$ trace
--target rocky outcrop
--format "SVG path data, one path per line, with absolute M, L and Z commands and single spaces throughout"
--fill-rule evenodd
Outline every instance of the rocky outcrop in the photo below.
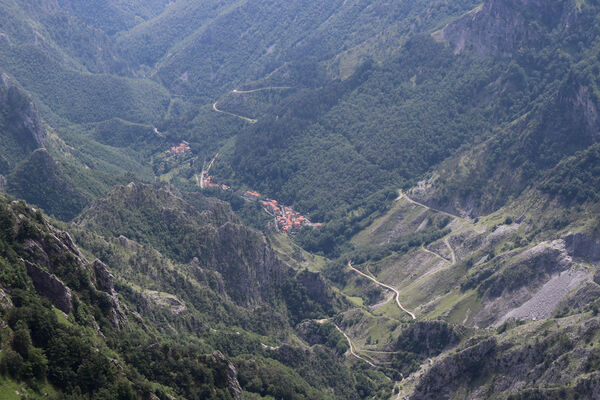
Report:
M 7 182 L 6 177 L 2 175 L 0 175 L 0 193 L 4 193 L 6 192 L 6 188 Z
M 597 372 L 590 375 L 579 380 L 576 386 L 576 393 L 582 393 L 588 395 L 592 399 L 596 399 L 600 398 L 600 373 Z
M 50 300 L 59 309 L 66 313 L 71 312 L 73 307 L 71 289 L 79 293 L 83 292 L 85 297 L 95 302 L 117 330 L 126 320 L 114 287 L 113 277 L 106 266 L 99 260 L 90 263 L 81 252 L 68 232 L 62 231 L 48 224 L 35 209 L 23 209 L 22 202 L 16 201 L 10 203 L 12 214 L 13 231 L 15 235 L 19 232 L 18 243 L 18 251 L 37 292 Z
M 217 234 L 212 241 L 213 245 L 209 249 L 210 261 L 205 264 L 213 267 L 223 276 L 227 293 L 236 303 L 247 306 L 253 305 L 269 299 L 274 293 L 274 287 L 280 283 L 289 271 L 284 266 L 276 257 L 272 249 L 261 235 L 241 225 L 230 223 L 226 223 L 218 229 Z
M 556 309 L 560 311 L 564 310 L 584 312 L 585 307 L 591 303 L 595 302 L 600 296 L 600 286 L 599 284 L 587 281 L 578 289 L 574 291 L 560 301 L 560 302 Z M 597 272 L 594 278 L 600 280 L 600 274 Z
M 512 292 L 524 286 L 532 287 L 541 282 L 545 281 L 549 275 L 569 269 L 572 263 L 572 259 L 567 253 L 564 240 L 559 239 L 551 242 L 542 242 L 513 258 L 503 261 L 504 272 L 486 281 L 484 286 L 488 298 L 500 297 L 504 292 Z
M 4 289 L 0 288 L 0 313 L 3 313 L 9 310 L 14 306 L 10 297 L 4 290 Z
M 597 365 L 600 352 L 590 344 L 590 338 L 595 337 L 600 327 L 600 320 L 596 317 L 587 317 L 564 319 L 559 323 L 555 323 L 549 330 L 549 324 L 525 325 L 512 324 L 504 333 L 483 340 L 472 338 L 465 349 L 436 360 L 431 368 L 423 375 L 410 399 L 481 399 L 496 398 L 498 394 L 503 394 L 498 398 L 525 399 L 577 398 L 588 399 L 596 398 L 599 391 Z M 562 388 L 561 392 L 554 391 L 555 388 Z
M 333 295 L 332 291 L 327 284 L 321 274 L 313 272 L 307 270 L 303 270 L 296 275 L 296 280 L 302 284 L 305 287 L 310 298 L 321 304 L 327 304 L 331 303 Z
M 596 239 L 589 234 L 582 232 L 570 233 L 564 239 L 567 251 L 572 257 L 583 260 L 590 263 L 597 264 L 600 262 L 600 240 Z
M 275 287 L 293 272 L 277 258 L 270 245 L 261 234 L 242 225 L 226 203 L 195 195 L 186 200 L 174 187 L 164 184 L 151 185 L 132 182 L 125 186 L 119 186 L 106 197 L 95 202 L 80 215 L 78 222 L 81 226 L 90 228 L 103 235 L 115 237 L 123 236 L 145 245 L 150 245 L 173 260 L 182 264 L 191 263 L 200 277 L 204 270 L 220 273 L 226 294 L 238 305 L 251 306 L 270 300 L 276 295 Z M 125 238 L 119 240 L 127 246 Z M 142 235 L 141 231 L 150 232 Z
M 4 109 L 13 118 L 9 118 L 11 122 L 10 130 L 16 134 L 18 141 L 31 151 L 37 148 L 45 146 L 47 139 L 47 135 L 40 118 L 37 107 L 31 98 L 22 90 L 15 85 L 5 73 L 0 74 L 0 109 Z
M 519 254 L 500 258 L 495 261 L 497 271 L 489 278 L 483 281 L 478 289 L 483 298 L 484 306 L 473 319 L 478 326 L 498 325 L 511 317 L 526 319 L 537 319 L 550 317 L 559 303 L 570 291 L 582 284 L 586 276 L 584 273 L 572 268 L 573 262 L 566 249 L 565 241 L 559 239 L 551 242 L 543 242 Z
M 49 299 L 55 307 L 67 314 L 69 314 L 72 310 L 72 297 L 70 289 L 58 278 L 34 264 L 26 260 L 23 260 L 27 268 L 27 273 L 32 280 L 35 288 L 38 294 Z
M 454 346 L 459 342 L 460 336 L 456 329 L 444 321 L 419 321 L 410 325 L 400 333 L 393 349 L 416 353 L 425 356 L 432 356 L 440 354 L 445 349 Z
M 186 310 L 185 303 L 178 298 L 172 294 L 150 290 L 144 290 L 143 295 L 146 299 L 159 306 L 167 309 L 174 314 L 179 314 Z
M 25 239 L 23 243 L 23 248 L 28 255 L 28 259 L 32 262 L 42 266 L 46 268 L 50 268 L 50 259 L 48 255 L 43 248 L 41 244 L 36 241 L 32 239 Z
M 110 318 L 112 323 L 115 328 L 120 328 L 120 325 L 126 321 L 126 318 L 121 309 L 117 294 L 114 288 L 114 278 L 104 263 L 97 259 L 92 263 L 92 265 L 97 289 L 108 294 L 110 296 L 111 304 Z
M 105 264 L 101 260 L 96 259 L 92 265 L 94 273 L 96 280 L 96 289 L 109 293 L 114 293 L 114 278 L 112 274 L 108 270 Z
M 138 250 L 140 246 L 137 242 L 133 241 L 122 235 L 120 235 L 117 240 L 118 240 L 119 245 L 129 250 L 134 252 Z
M 239 306 L 250 307 L 261 305 L 280 306 L 289 303 L 287 295 L 295 296 L 301 292 L 320 303 L 323 313 L 332 308 L 333 292 L 326 289 L 326 284 L 319 277 L 308 272 L 303 272 L 296 278 L 296 272 L 277 257 L 271 245 L 262 234 L 244 226 L 226 203 L 198 195 L 184 197 L 175 188 L 164 184 L 154 184 L 131 183 L 125 186 L 118 187 L 105 198 L 95 202 L 81 214 L 78 220 L 79 225 L 93 230 L 106 237 L 119 237 L 118 242 L 127 248 L 133 239 L 143 246 L 150 246 L 190 271 L 199 282 L 205 283 L 218 294 L 223 293 Z M 185 310 L 183 302 L 164 305 L 175 313 Z M 168 297 L 156 295 L 153 302 L 167 301 Z M 289 307 L 289 312 L 298 312 L 298 307 Z M 284 290 L 294 284 L 297 290 Z
M 497 343 L 495 339 L 491 338 L 482 341 L 474 345 L 445 358 L 436 364 L 421 378 L 410 400 L 432 400 L 450 398 L 450 394 L 459 386 L 464 377 L 476 376 L 484 372 L 484 368 L 489 359 L 495 355 L 497 348 Z
M 219 378 L 223 379 L 226 383 L 227 388 L 228 387 L 231 394 L 235 400 L 242 400 L 242 389 L 237 378 L 237 371 L 234 365 L 226 359 L 224 355 L 219 351 L 215 351 L 212 355 L 212 361 L 214 366 L 221 376 Z
M 443 31 L 443 37 L 452 44 L 457 53 L 469 50 L 480 56 L 493 55 L 504 57 L 511 57 L 516 50 L 523 46 L 539 46 L 543 39 L 545 32 L 550 30 L 559 23 L 562 17 L 562 3 L 548 0 L 490 0 L 449 25 Z
M 202 268 L 199 259 L 195 256 L 190 263 L 194 275 L 199 282 L 203 282 L 208 286 L 216 293 L 222 296 L 227 296 L 227 293 L 225 289 L 225 284 L 222 276 L 219 272 L 207 269 L 208 268 Z

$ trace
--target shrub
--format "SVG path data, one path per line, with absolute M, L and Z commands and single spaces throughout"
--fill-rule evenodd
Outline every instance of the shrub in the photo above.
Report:
M 25 368 L 24 361 L 20 354 L 12 350 L 7 350 L 4 355 L 0 361 L 0 371 L 3 375 L 7 375 L 15 379 L 21 378 Z

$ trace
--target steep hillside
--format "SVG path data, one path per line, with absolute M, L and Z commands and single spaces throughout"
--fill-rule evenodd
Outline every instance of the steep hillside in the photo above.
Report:
M 102 121 L 116 116 L 139 122 L 157 121 L 166 110 L 169 100 L 169 94 L 156 83 L 148 80 L 131 78 L 128 72 L 131 68 L 126 58 L 113 47 L 112 40 L 105 32 L 85 23 L 57 1 L 43 2 L 33 0 L 24 2 L 10 1 L 0 5 L 0 14 L 6 23 L 1 26 L 2 39 L 0 43 L 0 67 L 45 106 L 42 111 L 47 114 L 46 107 L 59 116 L 76 122 Z
M 177 262 L 185 263 L 194 262 L 200 267 L 218 272 L 223 278 L 225 292 L 239 305 L 256 305 L 266 302 L 275 305 L 281 297 L 303 295 L 311 305 L 303 304 L 301 310 L 316 316 L 322 311 L 330 312 L 334 293 L 323 293 L 318 297 L 327 302 L 322 304 L 310 299 L 310 288 L 293 282 L 295 272 L 277 259 L 270 245 L 262 235 L 243 226 L 225 203 L 196 194 L 190 194 L 189 202 L 181 198 L 182 194 L 169 185 L 156 186 L 134 183 L 117 188 L 106 197 L 91 204 L 76 221 L 79 226 L 93 230 L 107 237 L 123 236 L 154 247 Z M 293 285 L 298 293 L 278 291 L 287 285 Z
M 286 67 L 288 63 L 308 65 L 323 62 L 333 65 L 330 69 L 337 77 L 342 72 L 347 76 L 361 64 L 364 58 L 375 55 L 385 60 L 394 50 L 383 50 L 391 43 L 397 46 L 410 33 L 429 29 L 450 15 L 459 15 L 473 5 L 469 2 L 451 3 L 440 1 L 433 5 L 423 2 L 396 3 L 388 2 L 335 1 L 326 3 L 265 1 L 253 2 L 199 2 L 187 0 L 176 2 L 158 17 L 139 26 L 120 37 L 120 43 L 126 51 L 135 55 L 138 62 L 154 68 L 158 76 L 172 91 L 205 101 L 218 96 L 240 84 L 259 79 Z M 300 80 L 287 83 L 304 86 L 305 82 Z
M 599 396 L 600 216 L 600 8 L 595 1 L 514 0 L 444 1 L 333 0 L 329 2 L 266 0 L 92 0 L 6 0 L 0 4 L 0 174 L 0 225 L 0 396 L 83 399 L 592 399 Z
M 35 204 L 43 209 L 48 213 L 65 220 L 69 220 L 76 216 L 84 207 L 90 199 L 69 184 L 66 173 L 45 149 L 39 149 L 14 169 L 8 177 L 7 192 L 19 198 Z
M 597 15 L 596 6 L 589 4 L 578 8 L 573 4 L 565 4 L 558 8 L 546 7 L 545 3 L 525 2 L 530 13 L 537 13 L 546 23 L 522 25 L 527 13 L 515 15 L 513 7 L 502 2 L 490 2 L 485 7 L 446 27 L 443 34 L 456 46 L 461 46 L 461 51 L 481 53 L 496 52 L 496 45 L 506 47 L 507 51 L 500 51 L 502 57 L 512 57 L 511 65 L 519 79 L 513 83 L 536 91 L 543 88 L 539 96 L 526 111 L 509 124 L 500 127 L 493 138 L 470 151 L 455 157 L 439 168 L 440 173 L 430 183 L 434 186 L 416 195 L 438 207 L 450 209 L 474 216 L 494 211 L 522 193 L 526 188 L 537 185 L 554 173 L 552 169 L 563 159 L 594 144 L 600 139 L 598 117 L 597 48 L 594 44 L 600 33 L 591 15 Z M 511 35 L 521 29 L 537 29 L 537 35 L 502 36 L 509 31 L 496 26 L 497 33 L 489 37 L 475 34 L 480 30 L 489 28 L 489 19 L 498 14 L 522 28 L 510 31 Z M 540 86 L 540 72 L 551 78 L 546 85 Z M 521 52 L 513 55 L 508 49 L 523 46 Z M 529 43 L 524 39 L 538 37 L 541 42 Z M 457 38 L 454 31 L 462 28 L 463 36 Z M 557 55 L 552 61 L 546 58 L 551 54 Z M 576 49 L 572 47 L 574 43 L 580 43 Z
M 31 98 L 16 86 L 7 75 L 3 74 L 0 77 L 0 131 L 2 131 L 2 139 L 0 153 L 0 173 L 6 174 L 19 162 L 25 158 L 34 150 L 43 146 L 47 140 L 47 136 L 36 107 Z
M 375 396 L 384 399 L 390 388 L 380 372 L 351 371 L 340 356 L 346 350 L 342 337 L 328 346 L 315 344 L 310 348 L 296 337 L 279 305 L 268 306 L 257 295 L 249 308 L 234 304 L 227 295 L 233 278 L 205 265 L 206 255 L 202 254 L 187 263 L 173 261 L 150 246 L 124 237 L 104 237 L 79 226 L 72 225 L 73 236 L 84 247 L 78 247 L 67 232 L 57 229 L 40 213 L 20 202 L 1 198 L 0 219 L 2 226 L 0 262 L 2 266 L 0 281 L 3 356 L 0 362 L 0 389 L 4 393 L 14 387 L 31 398 L 60 398 L 65 395 L 99 398 L 191 398 L 240 399 L 244 396 L 290 396 L 294 398 L 341 398 L 356 399 Z M 277 294 L 288 302 L 289 318 L 298 318 L 303 312 L 314 313 L 318 308 L 311 301 L 335 306 L 324 281 L 306 271 L 299 273 L 293 283 L 273 281 Z M 205 199 L 210 224 L 217 224 L 217 216 L 230 213 L 224 206 Z M 249 275 L 245 284 L 249 289 L 258 286 L 257 276 Z M 245 267 L 251 273 L 258 265 L 253 261 Z M 160 197 L 160 190 L 146 187 L 145 195 L 153 191 Z M 232 215 L 221 221 L 227 226 Z M 94 258 L 99 253 L 104 261 Z
M 470 220 L 432 209 L 403 194 L 388 212 L 351 239 L 356 250 L 324 268 L 324 274 L 355 302 L 362 314 L 350 310 L 338 316 L 340 325 L 353 341 L 355 352 L 381 367 L 390 361 L 400 334 L 397 321 L 403 326 L 414 316 L 418 323 L 440 320 L 448 323 L 468 338 L 453 346 L 441 348 L 429 362 L 411 352 L 428 341 L 422 333 L 418 342 L 402 349 L 404 356 L 394 364 L 405 376 L 398 385 L 406 397 L 414 399 L 445 398 L 529 398 L 535 394 L 549 398 L 594 398 L 598 376 L 594 350 L 597 341 L 598 275 L 600 240 L 597 215 L 599 204 L 586 202 L 577 210 L 564 211 L 555 200 L 539 194 L 537 198 L 521 198 L 487 217 Z
M 2 75 L 2 85 L 0 89 L 0 131 L 2 135 L 2 143 L 0 151 L 0 170 L 2 174 L 2 190 L 41 207 L 48 213 L 65 220 L 71 219 L 80 212 L 89 200 L 105 193 L 109 187 L 120 181 L 118 177 L 109 176 L 99 171 L 93 171 L 70 156 L 68 146 L 48 133 L 35 103 L 30 96 L 9 79 L 6 75 Z M 97 164 L 100 160 L 96 159 L 91 165 Z M 96 151 L 96 157 L 101 156 Z

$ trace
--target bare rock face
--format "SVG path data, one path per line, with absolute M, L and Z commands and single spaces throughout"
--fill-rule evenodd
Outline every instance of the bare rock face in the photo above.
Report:
M 123 322 L 127 320 L 121 309 L 117 294 L 114 288 L 114 277 L 109 271 L 106 265 L 100 260 L 97 259 L 93 262 L 92 267 L 96 283 L 96 288 L 101 291 L 107 293 L 110 297 L 112 305 L 111 314 L 111 321 L 117 330 Z
M 596 372 L 585 378 L 581 379 L 578 383 L 576 388 L 578 392 L 587 393 L 590 395 L 590 398 L 596 398 L 594 399 L 600 398 L 600 373 Z
M 114 292 L 114 278 L 112 274 L 108 270 L 105 264 L 101 260 L 96 259 L 92 264 L 95 275 L 96 281 L 96 285 L 97 289 L 106 292 L 110 293 Z
M 84 256 L 81 253 L 68 232 L 64 231 L 61 231 L 57 233 L 58 237 L 66 247 L 67 249 L 76 255 L 79 259 L 84 260 L 85 260 Z
M 1 288 L 0 289 L 0 311 L 4 312 L 14 307 L 12 301 L 6 292 Z
M 597 265 L 600 261 L 600 240 L 597 240 L 587 233 L 580 232 L 578 233 L 570 233 L 565 237 L 566 249 L 571 256 Z
M 320 303 L 326 303 L 331 300 L 332 294 L 327 284 L 321 275 L 321 274 L 304 270 L 296 275 L 296 279 L 306 288 L 308 293 L 311 298 Z
M 55 276 L 37 266 L 29 261 L 23 260 L 27 268 L 27 272 L 34 284 L 35 289 L 40 295 L 49 299 L 53 305 L 68 315 L 72 310 L 72 297 L 70 289 L 60 280 Z
M 490 358 L 493 358 L 497 350 L 497 344 L 495 339 L 491 338 L 482 341 L 457 353 L 446 358 L 440 362 L 435 364 L 421 379 L 411 399 L 411 400 L 424 399 L 439 399 L 450 398 L 450 395 L 456 387 L 460 377 L 467 375 L 472 371 L 483 369 Z
M 226 359 L 224 355 L 219 351 L 215 351 L 212 355 L 212 360 L 215 365 L 218 369 L 224 376 L 220 377 L 225 379 L 227 386 L 235 400 L 242 400 L 242 389 L 237 378 L 237 371 L 234 365 Z
M 412 352 L 428 356 L 433 356 L 439 354 L 445 349 L 456 345 L 460 341 L 460 336 L 456 329 L 449 324 L 443 321 L 418 321 L 405 328 L 399 336 L 393 350 L 399 350 Z
M 217 234 L 214 239 L 214 244 L 210 249 L 210 265 L 225 278 L 225 288 L 230 297 L 237 303 L 244 306 L 251 306 L 269 298 L 272 294 L 273 288 L 277 283 L 282 281 L 287 271 L 282 264 L 276 257 L 272 249 L 266 242 L 262 236 L 240 225 L 227 223 L 218 228 Z
M 124 235 L 134 240 L 149 240 L 144 244 L 150 244 L 164 254 L 171 254 L 176 261 L 183 263 L 193 262 L 193 257 L 199 261 L 194 263 L 200 275 L 204 269 L 219 273 L 223 280 L 225 292 L 237 305 L 250 306 L 269 300 L 276 295 L 275 288 L 286 277 L 290 275 L 290 269 L 279 260 L 270 246 L 262 235 L 239 224 L 235 215 L 225 203 L 192 196 L 189 202 L 181 197 L 181 193 L 171 186 L 163 184 L 150 185 L 138 183 L 131 183 L 126 186 L 119 186 L 105 198 L 94 202 L 78 219 L 78 223 L 82 226 L 92 227 L 99 232 L 117 237 Z M 134 231 L 121 229 L 141 222 L 154 224 L 160 220 L 160 225 L 152 225 L 155 233 L 149 238 L 138 237 Z M 132 211 L 125 216 L 116 210 L 125 209 Z M 130 245 L 123 237 L 118 240 L 125 246 Z M 179 249 L 180 245 L 185 249 L 184 253 Z M 153 218 L 148 218 L 147 214 L 152 214 Z
M 136 242 L 129 239 L 123 235 L 120 235 L 117 240 L 118 240 L 119 244 L 120 245 L 125 248 L 132 251 L 136 251 L 139 249 L 140 245 Z
M 560 20 L 562 16 L 562 3 L 545 0 L 489 0 L 444 29 L 443 36 L 455 47 L 455 52 L 459 53 L 465 50 L 470 50 L 479 56 L 492 55 L 504 57 L 509 57 L 522 46 L 536 46 L 543 38 L 543 34 L 546 29 L 551 30 Z
M 5 176 L 1 175 L 0 176 L 0 193 L 5 193 L 6 191 L 7 181 Z
M 543 242 L 514 256 L 507 257 L 499 262 L 498 267 L 502 271 L 482 283 L 481 289 L 484 299 L 484 306 L 473 319 L 478 326 L 498 325 L 511 317 L 522 319 L 537 319 L 550 317 L 560 302 L 570 291 L 578 288 L 586 280 L 586 274 L 573 267 L 573 261 L 566 248 L 565 241 L 560 239 L 549 242 Z
M 147 290 L 142 293 L 146 299 L 156 304 L 157 305 L 165 308 L 177 315 L 186 310 L 185 304 L 178 298 L 174 295 L 168 293 L 155 291 L 151 290 Z
M 48 255 L 42 247 L 38 242 L 31 239 L 26 239 L 23 244 L 24 250 L 28 253 L 30 261 L 39 265 L 49 268 L 50 266 L 50 260 Z

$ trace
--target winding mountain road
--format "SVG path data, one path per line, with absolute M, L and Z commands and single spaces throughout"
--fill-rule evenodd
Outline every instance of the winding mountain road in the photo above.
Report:
M 394 292 L 395 294 L 395 299 L 396 303 L 401 310 L 405 312 L 411 316 L 413 320 L 416 319 L 415 315 L 404 307 L 399 300 L 399 291 L 394 288 L 379 281 L 373 277 L 353 267 L 350 261 L 348 263 L 348 267 L 355 272 L 364 277 L 372 281 L 378 285 Z
M 404 198 L 409 202 L 411 203 L 425 208 L 438 213 L 463 220 L 466 219 L 458 215 L 452 214 L 448 212 L 436 209 L 428 206 L 409 197 L 408 195 L 401 191 L 399 196 L 398 199 Z
M 231 93 L 238 94 L 246 94 L 251 93 L 268 90 L 285 90 L 292 89 L 292 87 L 284 86 L 272 86 L 268 87 L 246 90 L 241 90 L 235 89 L 231 91 Z M 241 119 L 252 124 L 258 123 L 258 119 L 247 117 L 237 114 L 222 110 L 218 108 L 218 104 L 219 100 L 218 100 L 213 103 L 212 107 L 215 112 L 221 113 L 233 116 Z
M 272 87 L 267 87 L 254 89 L 244 90 L 240 90 L 236 89 L 232 90 L 232 93 L 241 94 L 253 93 L 256 92 L 268 90 L 285 90 L 292 89 L 292 87 L 286 86 L 270 86 Z
M 354 351 L 354 346 L 351 340 L 348 336 L 338 325 L 334 323 L 334 325 L 339 332 L 344 336 L 349 345 L 351 355 L 365 362 L 371 366 L 377 369 L 377 365 L 376 365 L 370 361 L 361 356 Z M 316 323 L 322 324 L 330 320 L 329 318 L 319 320 L 315 320 Z
M 258 122 L 258 120 L 236 114 L 218 109 L 217 105 L 219 101 L 216 101 L 212 106 L 214 111 L 216 112 L 225 114 L 233 116 L 241 119 L 252 124 L 254 124 Z
M 429 249 L 424 245 L 420 248 L 422 248 L 422 250 L 444 261 L 444 262 L 452 264 L 451 260 L 448 260 L 448 259 L 433 251 Z
M 350 353 L 355 357 L 365 362 L 374 368 L 378 367 L 373 363 L 358 354 L 354 351 L 354 348 L 351 340 L 350 339 L 342 329 L 336 324 L 334 324 L 337 329 L 346 339 L 350 347 Z
M 450 244 L 449 242 L 449 238 L 445 238 L 444 241 L 444 242 L 450 251 L 451 255 L 451 265 L 457 264 L 456 263 L 457 261 L 456 254 L 453 248 Z
M 450 244 L 448 238 L 445 238 L 443 241 L 447 248 L 449 249 L 450 253 L 450 260 L 443 256 L 431 250 L 424 245 L 422 246 L 422 250 L 435 256 L 441 259 L 447 263 L 451 266 L 456 264 L 456 255 L 454 250 Z

